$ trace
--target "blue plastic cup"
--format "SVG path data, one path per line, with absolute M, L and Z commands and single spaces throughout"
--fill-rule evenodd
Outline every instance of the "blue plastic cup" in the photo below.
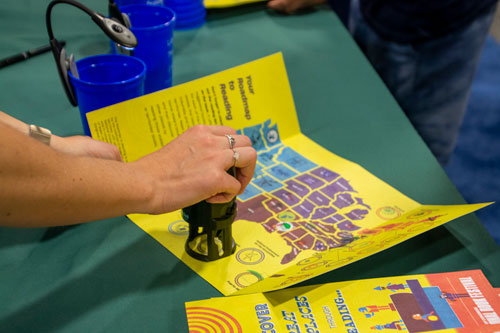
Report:
M 176 22 L 175 29 L 180 30 L 193 29 L 202 26 L 205 22 L 206 11 L 203 0 L 165 0 L 164 5 L 170 8 L 175 12 L 176 16 Z
M 88 112 L 120 102 L 140 96 L 144 94 L 144 85 L 146 70 L 146 66 L 144 62 L 137 58 L 123 55 L 96 55 L 78 60 L 76 63 L 79 78 L 77 78 L 68 72 L 71 84 L 73 85 L 81 116 L 82 124 L 86 135 L 91 136 L 86 116 Z
M 198 28 L 204 25 L 205 21 L 206 13 L 204 7 L 201 11 L 193 13 L 189 13 L 188 15 L 182 14 L 184 13 L 176 9 L 176 15 L 178 19 L 176 25 L 176 30 L 188 30 Z
M 131 23 L 131 30 L 137 38 L 138 44 L 135 48 L 133 55 L 138 58 L 144 61 L 147 69 L 144 90 L 145 94 L 164 89 L 172 86 L 173 35 L 175 20 L 175 14 L 171 9 L 164 7 L 138 4 L 120 7 L 120 11 L 127 14 Z

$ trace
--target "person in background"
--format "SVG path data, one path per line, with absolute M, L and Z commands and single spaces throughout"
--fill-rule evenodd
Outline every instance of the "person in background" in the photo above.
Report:
M 134 213 L 160 214 L 177 210 L 204 200 L 213 203 L 227 202 L 243 191 L 253 176 L 257 155 L 248 137 L 236 134 L 234 129 L 224 126 L 194 126 L 160 149 L 131 163 L 123 163 L 119 150 L 113 145 L 82 136 L 64 137 L 53 135 L 39 135 L 40 128 L 33 127 L 0 111 L 0 226 L 17 227 L 35 227 L 65 225 L 86 222 Z M 236 179 L 225 171 L 234 165 L 238 168 Z M 234 150 L 230 146 L 230 137 L 234 138 Z
M 329 0 L 331 5 L 337 12 L 359 46 L 387 86 L 415 128 L 443 167 L 447 164 L 454 149 L 459 131 L 465 112 L 471 87 L 483 46 L 493 20 L 498 0 L 445 0 L 441 1 L 421 0 L 351 0 Z M 272 0 L 267 3 L 269 8 L 290 14 L 309 6 L 326 3 L 326 0 Z

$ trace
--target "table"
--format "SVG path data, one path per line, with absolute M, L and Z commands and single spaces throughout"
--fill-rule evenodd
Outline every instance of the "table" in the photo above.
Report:
M 176 32 L 174 39 L 174 84 L 178 84 L 279 51 L 283 52 L 302 132 L 328 149 L 361 165 L 405 194 L 424 204 L 457 204 L 465 202 L 412 127 L 390 94 L 334 14 L 324 8 L 289 17 L 266 11 L 264 3 L 210 13 L 206 24 L 200 29 Z M 122 331 L 175 332 L 188 331 L 183 302 L 222 295 L 125 217 L 117 218 L 71 227 L 27 230 L 0 228 L 0 332 L 39 332 L 59 330 L 74 332 Z M 473 269 L 482 269 L 494 286 L 500 287 L 500 249 L 473 214 L 426 233 L 388 250 L 306 282 L 310 284 L 376 277 Z M 59 81 L 52 55 L 47 53 L 0 70 L 0 109 L 27 122 L 49 128 L 58 135 L 83 134 L 78 110 L 69 104 Z M 3 0 L 0 4 L 0 58 L 48 43 L 44 15 L 48 1 L 32 0 Z M 68 5 L 58 5 L 53 12 L 53 26 L 56 37 L 67 41 L 66 49 L 78 58 L 108 52 L 108 40 L 85 14 Z M 106 14 L 106 1 L 88 0 L 85 5 Z

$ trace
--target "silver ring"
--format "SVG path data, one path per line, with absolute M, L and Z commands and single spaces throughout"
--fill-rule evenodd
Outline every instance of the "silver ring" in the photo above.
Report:
M 227 137 L 230 147 L 230 149 L 234 150 L 233 149 L 235 144 L 235 138 L 231 135 L 226 134 L 225 136 Z

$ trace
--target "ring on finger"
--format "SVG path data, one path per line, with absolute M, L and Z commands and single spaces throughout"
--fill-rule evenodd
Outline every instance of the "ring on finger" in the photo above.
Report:
M 233 153 L 233 158 L 234 162 L 233 166 L 235 166 L 240 156 L 240 155 L 234 148 L 232 149 Z
M 230 150 L 231 148 L 234 152 L 235 138 L 231 135 L 227 134 L 225 135 L 228 140 L 230 146 Z

